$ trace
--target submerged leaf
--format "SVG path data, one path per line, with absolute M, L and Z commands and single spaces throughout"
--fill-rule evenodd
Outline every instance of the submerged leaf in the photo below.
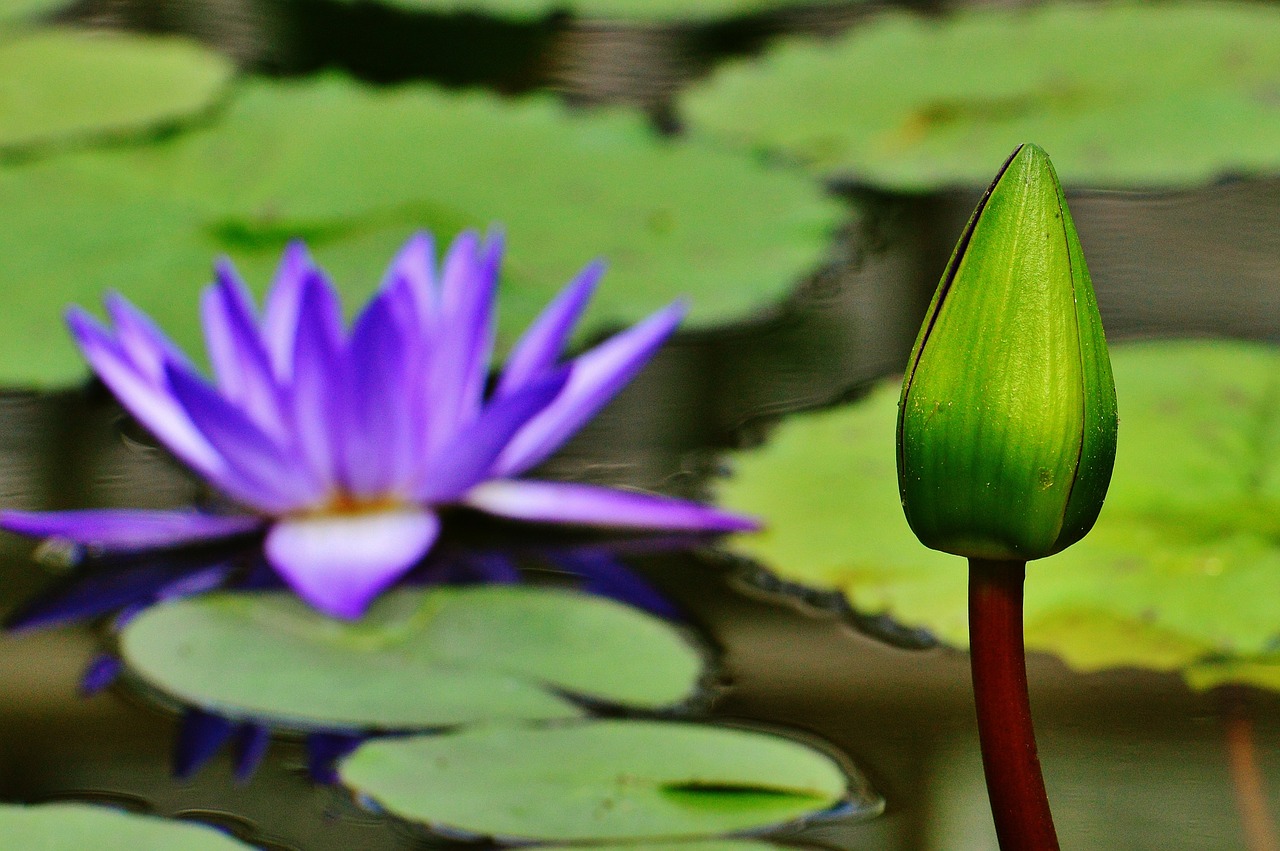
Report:
M 1158 4 L 1045 4 L 1032 8 L 963 10 L 941 18 L 894 11 L 836 41 L 794 41 L 726 69 L 685 98 L 683 113 L 696 131 L 759 148 L 786 152 L 822 174 L 920 192 L 952 184 L 983 185 L 991 170 L 1016 144 L 1032 139 L 1048 151 L 1067 185 L 1179 186 L 1198 183 L 1225 174 L 1269 172 L 1280 166 L 1280 50 L 1280 10 L 1266 4 L 1182 2 Z
M 376 89 L 335 77 L 303 82 L 246 82 L 215 124 L 150 145 L 86 152 L 0 170 L 0 277 L 13 282 L 0 323 L 0 383 L 45 384 L 69 381 L 84 373 L 71 345 L 49 330 L 68 301 L 91 305 L 107 287 L 120 289 L 188 350 L 200 349 L 196 302 L 216 255 L 226 252 L 258 291 L 264 288 L 288 239 L 303 236 L 351 305 L 363 303 L 381 280 L 386 261 L 410 234 L 426 226 L 443 242 L 465 227 L 502 226 L 509 245 L 498 309 L 500 353 L 587 260 L 601 256 L 608 264 L 607 279 L 579 328 L 582 337 L 635 321 L 679 296 L 690 298 L 688 326 L 729 321 L 771 304 L 824 259 L 831 234 L 843 215 L 840 205 L 799 174 L 763 167 L 754 157 L 659 139 L 637 114 L 618 112 L 574 116 L 550 99 L 510 101 L 479 93 L 452 94 L 423 85 Z
M 556 840 L 626 839 L 710 836 L 784 823 L 834 806 L 846 793 L 847 776 L 831 758 L 791 740 L 762 733 L 689 724 L 616 720 L 577 723 L 551 727 L 484 726 L 451 734 L 369 742 L 341 764 L 340 774 L 345 782 L 401 817 L 480 835 Z M 854 802 L 859 814 L 878 814 L 883 802 L 857 781 Z
M 0 44 L 0 154 L 80 140 L 116 137 L 169 126 L 209 108 L 224 90 L 235 71 L 230 60 L 181 38 L 66 29 L 45 29 L 23 33 Z
M 316 613 L 291 595 L 280 593 L 223 593 L 152 607 L 129 623 L 120 640 L 127 666 L 169 696 L 233 719 L 250 719 L 303 728 L 366 728 L 421 729 L 497 719 L 541 719 L 575 717 L 582 712 L 569 695 L 648 709 L 667 707 L 688 698 L 703 671 L 701 655 L 673 626 L 612 601 L 567 591 L 509 586 L 478 586 L 396 591 L 376 602 L 362 621 L 346 624 Z
M 1069 550 L 1030 565 L 1026 590 L 1025 631 L 1028 648 L 1054 652 L 1082 671 L 1127 665 L 1183 672 L 1194 686 L 1207 686 L 1237 679 L 1280 687 L 1280 675 L 1258 673 L 1270 660 L 1280 628 L 1275 618 L 1274 583 L 1280 569 L 1280 348 L 1258 343 L 1201 340 L 1139 343 L 1113 347 L 1113 366 L 1123 422 L 1110 492 L 1092 534 Z M 897 388 L 890 380 L 854 406 L 796 418 L 781 425 L 764 451 L 739 457 L 736 476 L 721 487 L 725 505 L 765 516 L 769 525 L 763 533 L 737 538 L 734 545 L 791 581 L 842 590 L 856 610 L 889 614 L 902 623 L 926 627 L 952 645 L 967 643 L 965 561 L 925 549 L 914 539 L 899 506 L 893 451 Z
M 232 851 L 249 847 L 207 826 L 128 813 L 103 807 L 69 803 L 35 805 L 0 805 L 0 833 L 7 848 L 48 851 L 78 851 L 91 848 L 97 851 Z

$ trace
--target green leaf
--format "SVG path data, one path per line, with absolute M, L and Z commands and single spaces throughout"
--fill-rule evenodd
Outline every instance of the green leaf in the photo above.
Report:
M 443 14 L 477 14 L 521 21 L 541 19 L 557 12 L 566 12 L 581 19 L 638 22 L 704 22 L 769 12 L 792 7 L 848 4 L 849 0 L 700 0 L 696 4 L 683 0 L 381 0 L 387 4 L 411 10 Z
M 542 727 L 488 726 L 445 735 L 368 742 L 339 765 L 342 780 L 397 815 L 475 834 L 511 838 L 561 840 L 607 840 L 711 836 L 779 824 L 829 808 L 846 795 L 846 776 L 832 759 L 804 745 L 777 736 L 728 728 L 646 721 L 611 720 Z M 853 801 L 862 814 L 878 814 L 883 801 L 867 791 Z
M 36 30 L 0 43 L 0 154 L 80 141 L 119 137 L 172 126 L 210 107 L 223 92 L 235 71 L 227 58 L 179 38 L 65 29 Z
M 31 851 L 80 851 L 91 848 L 97 851 L 233 851 L 249 847 L 209 827 L 189 822 L 182 822 L 124 812 L 102 807 L 70 803 L 34 805 L 0 805 L 0 832 L 6 847 Z
M 0 27 L 6 28 L 15 24 L 23 24 L 48 15 L 69 5 L 71 0 L 0 0 Z
M 423 86 L 373 89 L 334 76 L 313 82 L 247 82 L 216 124 L 151 145 L 86 152 L 0 170 L 0 278 L 10 282 L 0 325 L 0 384 L 58 384 L 84 374 L 71 343 L 55 331 L 56 318 L 67 303 L 94 304 L 107 286 L 119 289 L 145 309 L 189 352 L 199 350 L 198 296 L 217 254 L 228 253 L 258 292 L 264 289 L 288 238 L 304 236 L 354 309 L 372 293 L 399 245 L 415 230 L 429 226 L 442 242 L 466 227 L 504 226 L 510 245 L 499 297 L 500 347 L 509 344 L 571 276 L 596 256 L 606 258 L 610 269 L 581 328 L 583 336 L 632 322 L 682 295 L 691 298 L 690 326 L 723 323 L 756 311 L 778 299 L 824 258 L 842 207 L 801 175 L 762 167 L 753 157 L 659 139 L 632 113 L 571 114 L 550 99 L 507 101 L 481 93 L 453 94 Z
M 1115 470 L 1108 496 L 1093 532 L 1071 549 L 1028 566 L 1025 618 L 1027 647 L 1056 653 L 1081 671 L 1127 665 L 1183 672 L 1193 685 L 1211 685 L 1252 673 L 1247 681 L 1280 686 L 1280 675 L 1256 672 L 1272 663 L 1279 629 L 1274 612 L 1274 582 L 1280 571 L 1280 348 L 1258 343 L 1201 340 L 1138 343 L 1112 348 L 1121 421 Z M 924 548 L 914 540 L 899 506 L 894 455 L 897 383 L 889 381 L 855 405 L 785 421 L 764 451 L 738 457 L 736 477 L 721 486 L 724 505 L 765 517 L 769 527 L 762 533 L 735 539 L 735 546 L 794 582 L 842 590 L 857 610 L 888 613 L 903 623 L 924 626 L 955 646 L 966 644 L 966 562 Z
M 756 60 L 738 62 L 688 94 L 682 111 L 695 131 L 796 157 L 821 174 L 920 192 L 951 184 L 985 185 L 992 165 L 1018 144 L 1031 139 L 1049 152 L 1065 185 L 1177 186 L 1200 183 L 1224 174 L 1271 172 L 1280 166 L 1280 101 L 1273 95 L 1280 82 L 1280 9 L 1265 4 L 1185 3 L 1157 4 L 1045 4 L 1035 8 L 965 10 L 940 19 L 899 12 L 888 14 L 836 41 L 791 41 Z
M 230 717 L 256 719 L 287 727 L 426 728 L 497 719 L 547 719 L 579 716 L 580 709 L 565 693 L 649 710 L 666 707 L 686 699 L 695 688 L 702 671 L 702 656 L 668 623 L 612 601 L 566 591 L 521 587 L 492 586 L 393 592 L 378 600 L 361 622 L 347 623 L 324 617 L 286 593 L 222 593 L 153 607 L 129 623 L 120 642 L 128 667 L 165 694 Z

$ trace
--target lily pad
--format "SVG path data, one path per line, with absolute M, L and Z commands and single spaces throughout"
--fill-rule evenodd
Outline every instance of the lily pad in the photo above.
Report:
M 225 90 L 235 70 L 229 60 L 190 41 L 172 37 L 54 28 L 27 32 L 0 43 L 0 154 L 77 141 L 116 137 L 170 127 L 209 108 Z
M 697 22 L 738 17 L 798 6 L 832 5 L 849 4 L 849 0 L 699 0 L 698 4 L 676 0 L 384 0 L 387 4 L 414 10 L 445 14 L 477 14 L 523 21 L 540 19 L 557 12 L 566 12 L 581 19 L 647 22 Z
M 31 806 L 0 805 L 0 831 L 7 847 L 32 851 L 80 851 L 90 848 L 106 851 L 234 851 L 248 847 L 208 826 L 134 814 L 103 807 L 66 803 Z
M 216 124 L 151 145 L 71 154 L 0 170 L 0 277 L 11 282 L 0 324 L 0 384 L 58 384 L 85 374 L 74 347 L 50 328 L 66 303 L 96 304 L 104 287 L 118 288 L 136 301 L 189 351 L 200 351 L 197 298 L 217 254 L 228 253 L 259 291 L 264 288 L 287 240 L 304 236 L 353 306 L 368 298 L 398 247 L 415 230 L 429 226 L 442 242 L 465 227 L 505 226 L 509 247 L 500 294 L 500 346 L 512 341 L 569 278 L 596 256 L 609 261 L 609 272 L 582 327 L 584 335 L 629 323 L 682 295 L 691 299 L 690 325 L 726 322 L 770 305 L 823 260 L 843 208 L 800 174 L 764 168 L 753 157 L 659 139 L 636 114 L 621 112 L 574 116 L 550 99 L 510 101 L 479 93 L 454 94 L 423 86 L 375 89 L 332 76 L 311 82 L 246 82 Z
M 0 0 L 0 27 L 6 27 L 38 19 L 70 5 L 71 0 Z
M 1072 4 L 1052 3 L 1033 8 L 965 10 L 943 18 L 892 12 L 836 41 L 791 41 L 756 61 L 736 63 L 687 95 L 682 109 L 694 130 L 757 148 L 786 152 L 824 175 L 910 191 L 932 190 L 948 184 L 986 185 L 991 167 L 1018 144 L 1032 139 L 1050 153 L 1065 184 L 1107 186 L 1178 186 L 1200 183 L 1224 174 L 1274 172 L 1280 161 L 1280 8 L 1253 3 Z
M 666 622 L 611 601 L 567 591 L 524 587 L 492 586 L 396 591 L 381 598 L 361 621 L 353 624 L 326 619 L 288 593 L 222 593 L 153 607 L 129 623 L 120 640 L 128 667 L 165 694 L 223 716 L 303 729 L 425 729 L 489 720 L 572 718 L 584 712 L 573 697 L 645 709 L 666 708 L 687 698 L 698 684 L 703 656 Z
M 1055 653 L 1081 671 L 1126 666 L 1180 671 L 1198 688 L 1235 680 L 1280 687 L 1275 650 L 1280 631 L 1274 608 L 1274 586 L 1280 571 L 1280 349 L 1267 344 L 1216 340 L 1144 342 L 1112 348 L 1121 419 L 1117 461 L 1108 497 L 1094 530 L 1080 544 L 1028 566 L 1025 615 L 1027 647 Z M 767 517 L 765 533 L 735 539 L 734 546 L 793 582 L 842 590 L 856 610 L 887 613 L 905 624 L 924 627 L 958 647 L 967 642 L 965 561 L 923 548 L 908 529 L 899 504 L 894 451 L 898 382 L 888 381 L 855 406 L 798 417 L 782 424 L 765 450 L 737 458 L 737 475 L 720 487 L 725 505 Z
M 560 841 L 698 837 L 764 828 L 828 809 L 846 795 L 847 776 L 830 757 L 789 739 L 757 732 L 699 725 L 613 719 L 547 727 L 487 726 L 445 735 L 368 742 L 340 764 L 342 781 L 401 817 L 475 835 Z M 881 811 L 882 800 L 869 793 L 859 800 L 865 815 Z

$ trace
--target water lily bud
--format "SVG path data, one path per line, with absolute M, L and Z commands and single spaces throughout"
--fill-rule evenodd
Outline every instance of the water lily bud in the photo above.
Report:
M 1003 167 L 968 222 L 942 278 L 912 352 L 900 403 L 898 430 L 898 473 L 902 501 L 909 525 L 926 546 L 970 558 L 1028 560 L 1055 554 L 1084 536 L 1097 518 L 1110 480 L 1115 453 L 1117 422 L 1115 389 L 1096 300 L 1075 229 L 1050 159 L 1039 147 L 1020 145 Z

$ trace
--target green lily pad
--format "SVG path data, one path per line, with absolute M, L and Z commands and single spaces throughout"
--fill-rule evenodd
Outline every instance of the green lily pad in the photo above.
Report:
M 0 27 L 6 27 L 16 24 L 20 24 L 41 18 L 70 5 L 70 0 L 0 0 Z
M 388 4 L 412 10 L 444 14 L 476 14 L 523 21 L 540 19 L 557 12 L 565 12 L 582 19 L 648 22 L 697 22 L 738 17 L 798 6 L 849 4 L 849 0 L 736 0 L 700 0 L 696 4 L 677 0 L 383 0 Z
M 573 840 L 667 839 L 715 835 L 776 825 L 830 808 L 846 795 L 847 776 L 830 757 L 787 738 L 744 730 L 648 721 L 608 720 L 543 727 L 487 726 L 445 735 L 368 742 L 339 765 L 342 781 L 401 817 L 472 834 L 524 839 Z M 868 793 L 855 801 L 865 814 L 876 814 L 883 808 L 880 798 Z
M 1241 680 L 1280 687 L 1280 674 L 1270 668 L 1280 631 L 1274 608 L 1274 584 L 1280 573 L 1280 348 L 1260 343 L 1201 340 L 1141 343 L 1112 347 L 1121 422 L 1116 467 L 1106 502 L 1095 528 L 1084 540 L 1060 554 L 1029 564 L 1025 608 L 1026 641 L 1029 648 L 1053 652 L 1081 671 L 1126 666 L 1182 671 L 1196 687 Z M 894 447 L 899 383 L 890 380 L 854 406 L 795 418 L 782 424 L 765 450 L 737 458 L 737 475 L 720 487 L 724 504 L 768 518 L 765 532 L 735 539 L 734 546 L 794 582 L 842 590 L 856 610 L 888 613 L 903 623 L 927 628 L 945 641 L 962 647 L 967 641 L 966 562 L 922 547 L 908 529 L 899 504 Z
M 224 91 L 235 70 L 229 59 L 179 38 L 54 28 L 32 31 L 0 42 L 0 154 L 78 141 L 117 137 L 172 126 L 209 108 Z
M 34 805 L 0 805 L 0 832 L 7 847 L 29 851 L 80 851 L 90 848 L 106 851 L 234 851 L 249 847 L 207 826 L 134 814 L 101 807 L 69 803 Z
M 311 82 L 246 82 L 216 124 L 151 145 L 82 152 L 0 170 L 0 277 L 11 282 L 0 319 L 0 384 L 47 385 L 68 382 L 85 373 L 71 342 L 52 331 L 66 303 L 95 304 L 104 288 L 120 288 L 190 351 L 200 351 L 197 298 L 217 254 L 227 253 L 261 292 L 289 238 L 304 236 L 353 307 L 373 292 L 397 248 L 414 230 L 429 226 L 443 243 L 464 227 L 504 226 L 509 247 L 499 299 L 500 345 L 509 344 L 571 276 L 593 258 L 604 257 L 611 267 L 582 327 L 583 335 L 632 322 L 681 295 L 691 298 L 690 325 L 726 322 L 770 305 L 823 260 L 843 208 L 800 174 L 764 168 L 750 156 L 659 139 L 634 114 L 621 112 L 574 116 L 550 99 L 510 101 L 479 93 L 453 94 L 423 86 L 375 89 L 333 76 Z
M 664 708 L 688 698 L 702 673 L 702 655 L 675 629 L 658 619 L 612 601 L 568 591 L 522 587 L 493 586 L 399 591 L 384 595 L 357 624 L 326 619 L 288 593 L 222 593 L 153 607 L 129 623 L 121 638 L 121 651 L 130 669 L 163 693 L 229 717 L 254 719 L 294 728 L 432 728 L 489 720 L 567 718 L 583 714 L 569 695 L 645 709 Z
M 793 41 L 780 46 L 760 60 L 736 63 L 687 95 L 682 109 L 694 130 L 758 148 L 786 152 L 822 174 L 916 192 L 953 184 L 986 185 L 993 162 L 1000 162 L 1018 143 L 1034 141 L 1050 153 L 1065 184 L 1108 186 L 1178 186 L 1199 183 L 1227 173 L 1274 172 L 1280 163 L 1280 8 L 1242 3 L 1054 4 L 1032 8 L 967 10 L 941 19 L 891 13 L 837 41 Z

